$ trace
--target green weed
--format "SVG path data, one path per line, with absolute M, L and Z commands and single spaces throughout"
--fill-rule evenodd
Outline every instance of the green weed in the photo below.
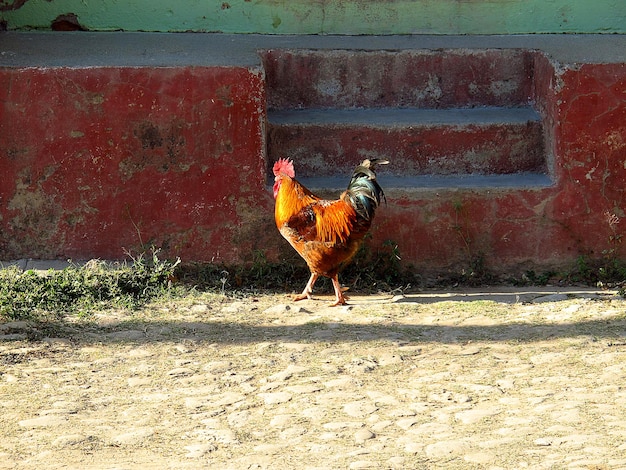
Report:
M 124 308 L 137 308 L 168 290 L 178 262 L 160 261 L 155 250 L 148 261 L 143 254 L 131 259 L 132 263 L 110 265 L 100 261 L 92 261 L 83 266 L 72 265 L 62 270 L 39 273 L 32 270 L 22 271 L 15 267 L 0 269 L 0 318 L 14 320 L 52 317 L 60 318 L 69 313 L 86 315 L 95 310 L 115 307 Z

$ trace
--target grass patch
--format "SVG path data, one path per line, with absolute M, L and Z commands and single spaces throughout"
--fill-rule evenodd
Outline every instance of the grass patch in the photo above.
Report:
M 82 315 L 97 310 L 112 308 L 126 308 L 135 309 L 169 290 L 177 262 L 160 261 L 154 251 L 149 260 L 142 254 L 130 262 L 112 265 L 99 261 L 93 260 L 83 266 L 72 265 L 62 270 L 52 270 L 42 273 L 31 270 L 23 271 L 15 267 L 0 270 L 0 319 L 14 320 L 51 318 L 56 320 L 69 313 Z
M 0 269 L 0 320 L 56 320 L 68 314 L 86 316 L 95 311 L 115 308 L 135 310 L 153 301 L 192 299 L 199 292 L 221 295 L 228 298 L 279 292 L 300 292 L 310 275 L 307 265 L 294 253 L 292 258 L 277 263 L 268 261 L 261 250 L 252 254 L 252 263 L 237 265 L 220 265 L 209 263 L 185 263 L 159 260 L 156 249 L 148 255 L 131 256 L 128 262 L 114 264 L 93 260 L 82 266 L 72 265 L 62 270 L 41 272 L 31 270 L 23 271 L 16 267 Z M 502 284 L 511 285 L 581 284 L 618 288 L 621 295 L 625 295 L 626 264 L 614 258 L 595 262 L 580 256 L 571 270 L 563 273 L 551 271 L 540 274 L 530 271 L 518 278 L 508 276 L 494 277 L 480 263 L 476 276 L 456 276 L 422 279 L 414 268 L 402 264 L 397 245 L 390 239 L 374 250 L 366 243 L 340 276 L 341 283 L 353 292 L 366 293 L 392 293 L 409 292 L 426 287 L 445 288 L 449 287 Z M 332 292 L 332 285 L 329 279 L 320 278 L 314 289 L 317 294 Z

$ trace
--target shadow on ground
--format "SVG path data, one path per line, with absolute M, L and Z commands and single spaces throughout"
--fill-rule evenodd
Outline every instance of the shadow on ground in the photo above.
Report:
M 350 322 L 316 321 L 295 326 L 271 325 L 257 325 L 225 321 L 145 321 L 131 320 L 121 322 L 114 327 L 103 327 L 91 324 L 69 325 L 65 322 L 38 324 L 5 329 L 3 342 L 28 340 L 54 342 L 65 338 L 78 345 L 116 343 L 134 344 L 184 341 L 220 345 L 248 344 L 269 342 L 306 343 L 316 342 L 335 343 L 378 341 L 412 344 L 439 342 L 445 344 L 481 342 L 537 342 L 565 338 L 588 337 L 590 341 L 609 340 L 609 346 L 626 346 L 626 315 L 617 319 L 605 320 L 600 319 L 565 323 L 535 323 L 517 322 L 493 325 L 439 325 L 382 323 L 374 325 L 355 324 Z
M 626 303 L 612 292 L 572 289 L 558 291 L 540 288 L 493 291 L 467 290 L 460 292 L 429 292 L 407 296 L 355 296 L 350 307 L 328 308 L 324 299 L 294 304 L 279 304 L 281 297 L 273 297 L 273 307 L 268 308 L 268 303 L 238 302 L 224 303 L 201 314 L 189 314 L 189 322 L 184 309 L 168 318 L 159 314 L 146 318 L 140 315 L 124 315 L 102 321 L 98 319 L 93 321 L 71 319 L 47 322 L 11 322 L 0 324 L 0 343 L 27 341 L 66 342 L 74 345 L 97 344 L 139 344 L 190 341 L 196 343 L 220 345 L 244 345 L 269 342 L 306 343 L 322 342 L 331 344 L 370 341 L 379 341 L 413 345 L 424 343 L 518 342 L 525 343 L 567 338 L 585 337 L 592 341 L 606 340 L 611 347 L 626 346 Z M 561 310 L 560 303 L 573 299 L 581 299 L 580 310 L 600 300 L 614 312 L 610 315 L 591 315 L 579 320 L 550 315 Z M 536 306 L 538 312 L 531 316 L 509 315 L 509 311 L 519 305 Z M 453 313 L 442 313 L 453 304 L 457 304 Z M 224 313 L 223 307 L 231 308 L 238 303 L 232 313 Z M 542 304 L 551 306 L 544 310 Z

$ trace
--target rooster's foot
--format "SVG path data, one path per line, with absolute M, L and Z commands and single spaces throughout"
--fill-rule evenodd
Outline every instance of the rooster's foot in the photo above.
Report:
M 336 299 L 336 301 L 332 304 L 328 305 L 331 307 L 346 305 L 348 305 L 347 300 L 349 300 L 349 297 L 344 295 L 342 295 L 341 298 Z
M 313 297 L 309 294 L 307 293 L 303 293 L 298 295 L 293 296 L 293 301 L 298 301 L 306 299 L 310 299 Z

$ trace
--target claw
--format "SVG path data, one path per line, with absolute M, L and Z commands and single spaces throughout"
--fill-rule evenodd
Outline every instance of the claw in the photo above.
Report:
M 348 289 L 343 289 L 340 285 L 338 279 L 338 275 L 336 275 L 332 278 L 332 282 L 335 292 L 335 302 L 329 306 L 347 305 L 346 299 L 349 298 L 343 294 L 343 291 Z
M 310 278 L 307 284 L 301 294 L 294 296 L 293 299 L 294 301 L 298 301 L 306 299 L 311 299 L 312 297 L 312 290 L 315 283 L 318 278 L 318 274 L 312 273 Z
M 348 297 L 343 294 L 349 288 L 342 288 L 339 283 L 338 279 L 338 275 L 331 278 L 332 282 L 335 292 L 335 302 L 329 306 L 333 307 L 341 305 L 347 305 L 347 301 Z M 318 274 L 312 273 L 310 278 L 302 293 L 294 296 L 292 301 L 298 301 L 312 298 L 312 293 L 313 287 L 315 283 L 319 276 Z

